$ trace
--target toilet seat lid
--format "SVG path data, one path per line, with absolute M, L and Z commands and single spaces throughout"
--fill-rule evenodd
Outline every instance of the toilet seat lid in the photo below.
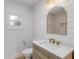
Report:
M 32 54 L 32 48 L 28 48 L 28 49 L 23 50 L 23 54 Z

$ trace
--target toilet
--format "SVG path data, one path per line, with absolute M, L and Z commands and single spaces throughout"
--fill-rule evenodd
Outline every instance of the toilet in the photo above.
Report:
M 22 52 L 25 57 L 25 59 L 32 59 L 32 48 L 28 48 L 22 51 Z

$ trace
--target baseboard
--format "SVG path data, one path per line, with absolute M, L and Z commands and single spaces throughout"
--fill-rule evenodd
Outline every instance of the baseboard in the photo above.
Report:
M 15 54 L 10 56 L 10 57 L 4 59 L 17 59 L 21 57 L 25 58 L 23 57 L 25 56 L 21 53 L 17 53 Z

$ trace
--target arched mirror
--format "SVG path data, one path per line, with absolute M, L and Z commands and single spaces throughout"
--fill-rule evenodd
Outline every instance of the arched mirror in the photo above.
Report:
M 66 35 L 67 33 L 67 14 L 66 10 L 62 7 L 55 7 L 53 8 L 49 11 L 49 12 L 47 16 L 47 33 L 52 34 Z

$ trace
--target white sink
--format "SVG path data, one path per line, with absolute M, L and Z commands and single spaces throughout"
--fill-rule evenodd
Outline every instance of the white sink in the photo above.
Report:
M 55 50 L 61 47 L 60 45 L 52 44 L 49 43 L 49 42 L 43 41 L 45 42 L 41 42 L 39 43 L 42 47 L 47 48 L 54 50 Z

